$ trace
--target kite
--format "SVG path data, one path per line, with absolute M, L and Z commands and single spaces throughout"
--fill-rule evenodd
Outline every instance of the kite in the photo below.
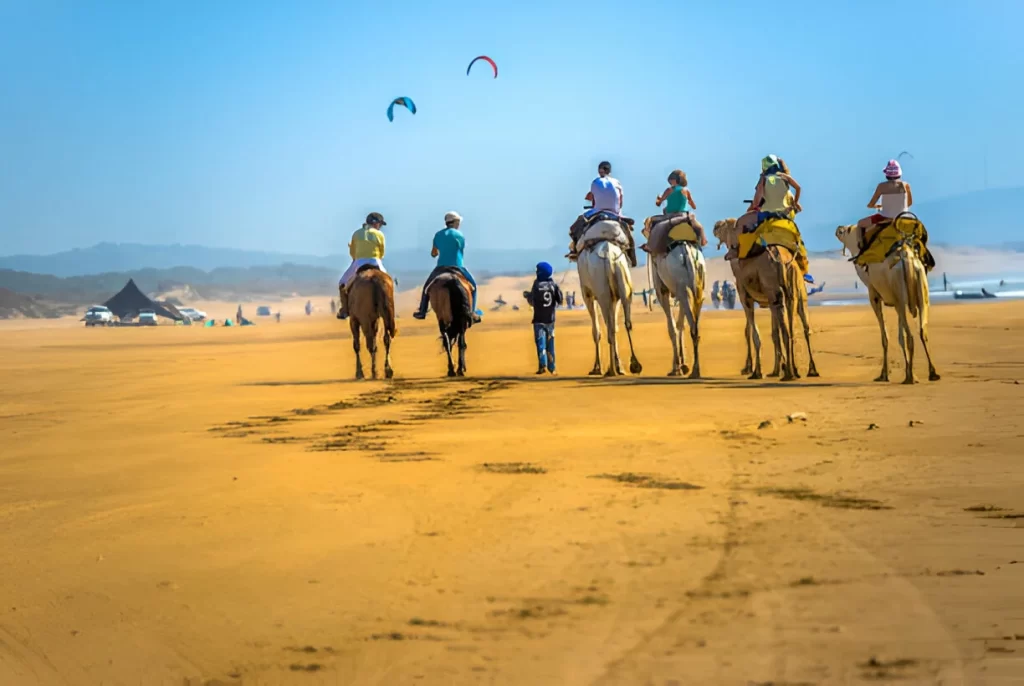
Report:
M 467 76 L 469 75 L 473 65 L 480 60 L 484 60 L 489 63 L 492 68 L 494 72 L 494 78 L 497 78 L 498 73 L 498 69 L 496 64 L 490 57 L 482 55 L 477 57 L 472 60 L 467 68 Z
M 403 96 L 392 101 L 387 110 L 387 116 L 389 120 L 393 122 L 394 116 L 394 109 L 395 105 L 405 106 L 413 115 L 417 112 L 416 107 L 413 101 L 408 97 Z
M 902 158 L 905 155 L 909 156 L 911 159 L 915 159 L 913 155 L 907 151 L 903 151 L 898 155 L 897 160 L 898 160 Z

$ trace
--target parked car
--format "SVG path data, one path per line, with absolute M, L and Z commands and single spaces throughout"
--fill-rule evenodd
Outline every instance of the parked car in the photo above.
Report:
M 112 312 L 107 307 L 101 306 L 90 307 L 85 314 L 85 320 L 86 326 L 106 326 L 112 324 L 114 319 Z
M 157 325 L 156 313 L 151 309 L 141 309 L 138 314 L 138 323 L 141 325 L 153 326 Z
M 178 308 L 180 313 L 192 321 L 203 321 L 207 318 L 207 314 L 205 312 L 189 307 L 185 307 L 183 308 Z
M 271 310 L 269 306 L 258 306 L 256 312 L 257 316 L 271 316 Z

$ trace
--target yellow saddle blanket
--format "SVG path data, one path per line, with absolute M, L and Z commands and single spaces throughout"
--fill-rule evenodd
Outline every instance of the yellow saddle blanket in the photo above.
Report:
M 697 235 L 692 225 L 688 222 L 683 222 L 672 228 L 668 233 L 668 240 L 670 244 L 679 241 L 686 241 L 696 243 L 698 240 Z
M 739 244 L 738 255 L 741 260 L 747 258 L 754 246 L 759 245 L 767 246 L 775 245 L 787 248 L 795 254 L 799 268 L 806 273 L 809 267 L 807 252 L 796 224 L 791 219 L 770 218 L 760 224 L 752 233 L 740 234 L 738 238 Z
M 901 216 L 894 222 L 882 225 L 878 228 L 868 229 L 867 234 L 868 238 L 866 247 L 852 260 L 855 264 L 862 266 L 870 264 L 876 264 L 884 262 L 895 244 L 905 236 L 909 238 L 911 245 L 929 272 L 934 265 L 934 260 L 931 256 L 926 246 L 927 232 L 923 224 L 919 219 L 909 216 Z

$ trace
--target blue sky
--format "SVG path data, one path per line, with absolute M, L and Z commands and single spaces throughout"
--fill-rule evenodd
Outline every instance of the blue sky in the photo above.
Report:
M 1019 0 L 888 0 L 760 2 L 533 2 L 410 2 L 112 1 L 76 2 L 0 0 L 0 254 L 57 251 L 103 241 L 174 242 L 325 254 L 344 251 L 349 236 L 369 210 L 383 211 L 389 222 L 389 246 L 426 246 L 449 208 L 462 212 L 470 247 L 562 246 L 600 159 L 610 159 L 626 191 L 626 213 L 639 218 L 656 212 L 653 202 L 671 168 L 685 169 L 705 224 L 735 213 L 750 194 L 764 153 L 785 157 L 805 191 L 803 224 L 810 247 L 832 247 L 833 238 L 809 227 L 859 217 L 886 160 L 905 148 L 916 156 L 905 165 L 918 202 L 983 188 L 986 173 L 989 186 L 1024 186 L 1024 98 L 1020 87 L 1024 56 L 1018 41 L 1024 6 Z M 391 98 L 412 96 L 419 113 L 397 112 L 394 124 L 384 114 Z M 500 65 L 496 81 L 480 63 L 469 78 L 464 67 L 477 54 L 490 54 Z

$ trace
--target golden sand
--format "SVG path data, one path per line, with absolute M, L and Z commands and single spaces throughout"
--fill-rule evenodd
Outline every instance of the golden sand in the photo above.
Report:
M 1021 425 L 1024 309 L 1020 302 L 933 307 L 931 336 L 942 381 L 912 386 L 874 384 L 881 354 L 874 318 L 866 307 L 812 310 L 820 380 L 783 384 L 742 379 L 742 318 L 738 312 L 707 312 L 703 319 L 703 382 L 666 381 L 672 354 L 661 313 L 637 313 L 635 336 L 645 375 L 614 380 L 585 378 L 593 359 L 586 313 L 560 314 L 557 335 L 560 378 L 538 378 L 527 312 L 495 316 L 469 333 L 469 378 L 449 382 L 433 325 L 402 316 L 394 351 L 396 382 L 356 382 L 348 327 L 325 315 L 245 328 L 27 329 L 0 331 L 0 684 L 552 684 L 851 684 L 893 679 L 905 684 L 1012 684 L 1024 680 L 1024 429 Z

